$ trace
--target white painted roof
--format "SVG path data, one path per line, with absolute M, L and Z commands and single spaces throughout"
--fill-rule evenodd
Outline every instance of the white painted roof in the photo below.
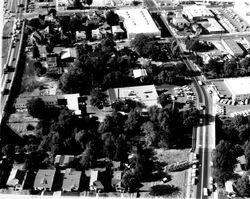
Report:
M 120 17 L 124 18 L 124 25 L 127 30 L 128 33 L 140 34 L 141 33 L 147 34 L 152 33 L 156 33 L 160 34 L 160 30 L 157 27 L 155 23 L 149 13 L 146 9 L 123 9 L 121 10 L 116 10 L 116 12 Z
M 243 77 L 239 78 L 232 78 L 224 79 L 225 83 L 228 87 L 230 91 L 236 95 L 245 94 L 250 94 L 250 77 L 246 77 L 242 78 Z

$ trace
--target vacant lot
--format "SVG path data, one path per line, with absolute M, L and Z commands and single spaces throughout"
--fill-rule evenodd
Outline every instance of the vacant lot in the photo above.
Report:
M 183 170 L 185 171 L 175 172 L 169 173 L 172 179 L 168 182 L 164 184 L 161 180 L 148 182 L 142 182 L 143 186 L 140 190 L 140 197 L 149 197 L 151 198 L 155 196 L 156 197 L 173 198 L 185 198 L 185 194 L 187 170 Z M 157 149 L 156 152 L 156 156 L 158 161 L 164 163 L 171 164 L 175 162 L 186 160 L 187 160 L 188 154 L 189 149 L 179 150 L 173 150 Z M 153 195 L 152 196 L 152 191 L 150 194 L 152 187 L 157 187 L 159 191 L 159 192 Z

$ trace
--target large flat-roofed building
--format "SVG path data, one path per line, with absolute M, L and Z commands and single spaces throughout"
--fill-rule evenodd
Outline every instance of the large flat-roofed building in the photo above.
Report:
M 214 17 L 213 13 L 206 7 L 201 5 L 188 5 L 183 7 L 183 14 L 187 15 L 187 17 L 191 20 L 200 20 L 204 18 L 213 17 Z
M 224 79 L 224 82 L 227 87 L 229 90 L 231 94 L 232 100 L 235 101 L 242 100 L 250 98 L 250 77 L 246 77 L 242 78 L 232 78 Z
M 118 88 L 113 88 L 108 90 L 108 94 L 111 103 L 115 102 L 115 101 L 120 99 L 121 100 L 129 99 L 133 100 L 138 101 L 145 104 L 147 107 L 156 105 L 160 107 L 160 103 L 159 105 L 157 101 L 158 95 L 156 89 L 154 85 L 145 85 L 143 86 L 126 87 Z
M 137 34 L 141 34 L 141 33 L 149 35 L 160 36 L 161 36 L 161 32 L 160 31 L 156 25 L 148 11 L 145 9 L 124 9 L 120 10 L 116 10 L 116 12 L 120 17 L 124 19 L 124 26 L 127 32 L 127 36 L 129 40 L 130 39 L 134 38 Z
M 241 56 L 245 53 L 244 52 L 241 48 L 234 40 L 230 39 L 222 39 L 222 43 L 224 47 L 228 52 L 230 54 L 233 56 Z
M 249 24 L 250 24 L 250 0 L 236 0 L 234 6 L 234 8 L 235 12 Z

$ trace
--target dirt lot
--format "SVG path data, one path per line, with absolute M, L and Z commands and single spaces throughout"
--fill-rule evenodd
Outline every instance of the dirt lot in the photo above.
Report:
M 156 181 L 148 182 L 141 183 L 143 184 L 143 186 L 140 190 L 140 197 L 148 197 L 152 198 L 154 196 L 150 194 L 151 187 L 159 185 L 164 188 L 166 189 L 171 186 L 174 187 L 175 191 L 173 191 L 173 193 L 168 194 L 166 190 L 165 192 L 167 193 L 161 195 L 155 196 L 155 197 L 173 198 L 185 198 L 185 194 L 187 170 L 183 170 L 185 171 L 176 172 L 168 173 L 170 174 L 172 179 L 168 182 L 164 183 L 160 180 Z M 164 162 L 170 164 L 180 161 L 185 160 L 187 160 L 188 154 L 189 149 L 179 150 L 171 150 L 159 149 L 154 151 L 156 151 L 156 156 L 159 162 Z

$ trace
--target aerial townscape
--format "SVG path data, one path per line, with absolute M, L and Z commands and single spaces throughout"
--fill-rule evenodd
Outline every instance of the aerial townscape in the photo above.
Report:
M 176 198 L 195 199 L 211 198 L 218 199 L 250 197 L 250 0 L 5 0 L 0 1 L 1 37 L 1 64 L 0 163 L 0 199 L 17 198 L 83 198 L 87 197 L 144 198 Z

